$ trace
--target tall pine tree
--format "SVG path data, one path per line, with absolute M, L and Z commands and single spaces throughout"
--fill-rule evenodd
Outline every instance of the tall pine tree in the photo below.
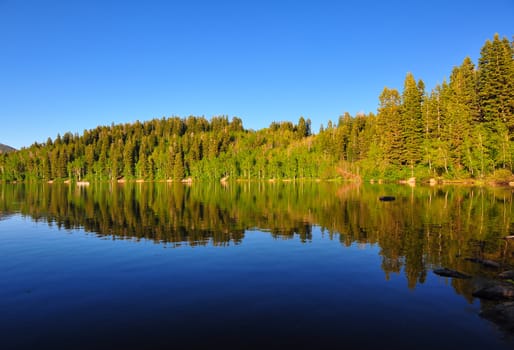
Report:
M 408 73 L 405 79 L 402 97 L 401 117 L 403 145 L 402 158 L 402 164 L 410 166 L 412 169 L 422 158 L 422 141 L 423 129 L 422 108 L 421 108 L 424 91 L 420 90 L 425 87 L 421 80 L 418 84 L 412 74 Z
M 477 95 L 476 90 L 476 73 L 474 65 L 470 58 L 466 57 L 460 67 L 455 67 L 452 72 L 450 79 L 449 90 L 449 97 L 447 107 L 446 134 L 451 151 L 451 156 L 453 165 L 457 171 L 461 171 L 464 167 L 471 168 L 470 149 L 473 130 L 473 124 L 478 120 L 479 112 Z
M 380 103 L 378 111 L 377 120 L 378 145 L 382 155 L 383 162 L 382 167 L 386 168 L 391 165 L 397 165 L 401 164 L 402 144 L 403 144 L 400 115 L 401 103 L 401 98 L 399 92 L 395 89 L 384 88 L 379 98 Z
M 500 39 L 497 33 L 492 42 L 488 40 L 482 48 L 478 66 L 478 92 L 479 100 L 483 121 L 493 124 L 496 120 L 505 124 L 510 131 L 512 138 L 514 131 L 514 71 L 513 48 L 512 43 L 506 38 Z

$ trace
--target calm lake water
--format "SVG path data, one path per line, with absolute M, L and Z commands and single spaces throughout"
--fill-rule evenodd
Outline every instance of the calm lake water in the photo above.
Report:
M 471 296 L 478 281 L 494 277 L 499 271 L 514 267 L 514 244 L 499 238 L 514 234 L 513 193 L 509 189 L 403 187 L 380 185 L 355 186 L 327 183 L 231 183 L 226 186 L 199 184 L 93 184 L 87 188 L 64 185 L 0 185 L 0 337 L 3 349 L 158 349 L 162 348 L 291 349 L 513 349 L 513 337 L 478 313 L 489 305 Z M 436 276 L 432 269 L 445 266 L 475 276 L 471 280 L 460 280 Z M 501 270 L 487 269 L 465 260 L 466 256 L 485 258 L 502 263 Z M 378 197 L 392 194 L 397 200 L 382 203 Z

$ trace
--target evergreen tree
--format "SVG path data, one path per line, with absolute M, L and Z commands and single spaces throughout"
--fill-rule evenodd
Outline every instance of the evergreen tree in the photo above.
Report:
M 437 85 L 426 98 L 423 105 L 423 123 L 424 132 L 423 144 L 424 154 L 424 164 L 428 167 L 429 173 L 433 176 L 440 176 L 443 172 L 449 174 L 450 157 L 449 152 L 450 144 L 448 139 L 446 130 L 447 120 L 447 106 L 449 86 L 445 81 L 442 85 Z
M 46 181 L 51 180 L 52 176 L 51 164 L 51 160 L 47 154 L 43 154 L 42 156 L 41 154 L 41 164 L 42 168 L 41 173 L 41 179 Z
M 423 132 L 422 111 L 421 104 L 424 91 L 420 91 L 420 87 L 424 87 L 424 85 L 421 81 L 417 83 L 412 74 L 408 73 L 405 79 L 404 88 L 402 95 L 401 117 L 403 145 L 402 156 L 402 164 L 410 165 L 411 169 L 422 159 L 422 136 Z
M 123 147 L 121 138 L 111 144 L 109 155 L 109 159 L 110 177 L 111 180 L 116 180 L 122 174 L 123 168 L 123 155 L 122 151 Z
M 303 117 L 304 116 L 300 117 L 297 126 L 297 134 L 299 138 L 303 138 L 309 136 L 310 134 L 310 119 L 308 123 Z
M 173 169 L 173 179 L 176 180 L 181 180 L 184 178 L 185 174 L 183 161 L 182 157 L 182 153 L 179 149 L 175 154 L 174 158 Z
M 482 48 L 478 66 L 478 94 L 481 112 L 483 121 L 488 122 L 490 127 L 495 126 L 494 121 L 498 120 L 505 124 L 511 133 L 511 138 L 514 134 L 514 74 L 513 47 L 507 38 L 501 39 L 497 33 L 492 42 L 488 40 Z
M 94 144 L 90 144 L 85 147 L 85 173 L 91 175 L 92 175 L 94 171 L 95 157 L 95 148 Z
M 476 91 L 476 73 L 474 65 L 468 56 L 459 67 L 455 67 L 452 72 L 450 79 L 449 90 L 449 97 L 446 110 L 447 112 L 446 124 L 447 128 L 447 139 L 451 152 L 452 164 L 459 173 L 465 167 L 470 167 L 469 158 L 470 152 L 468 139 L 472 139 L 473 129 L 473 123 L 478 120 L 478 103 Z
M 127 141 L 124 146 L 123 153 L 123 174 L 126 178 L 130 179 L 133 178 L 134 172 L 134 161 L 135 145 L 131 137 L 128 137 Z
M 377 125 L 378 145 L 382 155 L 379 157 L 382 161 L 380 167 L 383 171 L 391 165 L 399 165 L 402 158 L 402 148 L 403 141 L 400 110 L 401 106 L 401 98 L 399 92 L 395 89 L 384 88 L 379 98 L 380 103 L 379 106 L 377 118 Z

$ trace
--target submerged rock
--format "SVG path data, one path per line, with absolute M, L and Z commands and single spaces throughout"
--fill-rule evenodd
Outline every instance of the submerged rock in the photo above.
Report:
M 480 264 L 485 267 L 496 268 L 500 268 L 500 264 L 494 261 L 485 259 L 475 258 L 466 258 L 465 260 L 476 263 Z
M 514 302 L 505 302 L 496 305 L 490 308 L 483 310 L 480 314 L 480 316 L 498 324 L 499 325 L 506 328 L 509 331 L 514 331 Z
M 505 271 L 499 274 L 498 277 L 501 279 L 513 279 L 514 281 L 514 270 L 507 270 L 509 271 Z
M 496 268 L 500 268 L 500 263 L 490 260 L 482 260 L 481 264 L 486 267 Z
M 446 268 L 440 268 L 438 269 L 434 269 L 433 272 L 438 275 L 445 277 L 459 278 L 464 279 L 468 279 L 472 277 L 470 276 L 465 274 L 457 271 Z
M 380 199 L 378 200 L 383 201 L 394 201 L 396 198 L 393 196 L 382 196 L 378 198 Z
M 496 284 L 478 290 L 472 293 L 473 296 L 484 299 L 495 300 L 514 299 L 514 286 L 507 285 L 503 284 Z

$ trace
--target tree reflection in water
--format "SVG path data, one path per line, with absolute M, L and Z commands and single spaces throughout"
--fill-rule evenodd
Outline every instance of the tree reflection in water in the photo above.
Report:
M 391 185 L 355 185 L 308 182 L 292 183 L 242 182 L 223 185 L 195 183 L 189 186 L 177 183 L 95 183 L 87 187 L 62 184 L 0 184 L 0 218 L 15 212 L 66 230 L 78 228 L 115 239 L 147 239 L 174 247 L 182 246 L 208 245 L 221 246 L 242 244 L 246 230 L 254 228 L 268 232 L 277 239 L 297 238 L 307 244 L 312 238 L 312 226 L 317 224 L 328 239 L 339 240 L 345 247 L 354 244 L 379 245 L 386 280 L 394 273 L 405 273 L 410 288 L 415 288 L 418 283 L 423 283 L 432 268 L 442 266 L 476 275 L 493 276 L 499 271 L 486 269 L 463 258 L 476 257 L 497 261 L 505 268 L 514 266 L 512 243 L 500 238 L 514 234 L 512 192 L 506 189 L 471 188 L 467 187 L 412 187 Z M 453 279 L 451 283 L 457 292 L 471 301 L 471 281 Z M 396 201 L 382 202 L 378 197 L 394 194 Z

